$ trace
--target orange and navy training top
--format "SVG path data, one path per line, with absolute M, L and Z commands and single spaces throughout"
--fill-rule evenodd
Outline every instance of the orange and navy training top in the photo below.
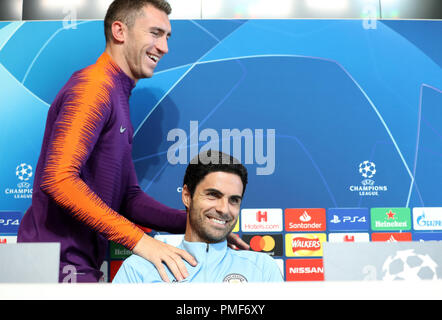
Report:
M 161 204 L 144 193 L 139 187 L 132 159 L 132 148 L 133 128 L 130 120 L 129 105 L 129 98 L 135 83 L 116 64 L 107 53 L 103 53 L 95 64 L 74 73 L 56 97 L 49 110 L 46 125 L 42 147 L 35 174 L 32 203 L 23 218 L 19 228 L 18 242 L 61 242 L 61 268 L 67 265 L 74 265 L 79 274 L 92 272 L 97 279 L 101 276 L 100 267 L 105 257 L 108 239 L 116 242 L 132 250 L 144 233 L 136 224 L 173 233 L 184 233 L 186 220 L 186 212 L 173 209 Z

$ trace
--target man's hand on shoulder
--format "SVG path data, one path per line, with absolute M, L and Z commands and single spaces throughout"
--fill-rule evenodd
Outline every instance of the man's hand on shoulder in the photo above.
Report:
M 182 259 L 185 259 L 191 266 L 196 266 L 197 262 L 194 257 L 184 250 L 175 247 L 153 238 L 145 234 L 133 249 L 133 253 L 138 255 L 151 262 L 157 269 L 163 281 L 170 282 L 170 280 L 167 276 L 166 270 L 163 264 L 164 262 L 173 275 L 178 281 L 182 281 L 189 275 L 186 267 Z

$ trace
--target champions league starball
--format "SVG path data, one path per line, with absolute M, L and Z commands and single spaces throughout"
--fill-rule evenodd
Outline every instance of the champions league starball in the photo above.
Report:
M 32 167 L 24 162 L 16 167 L 16 175 L 20 181 L 27 181 L 31 178 L 33 174 Z
M 384 263 L 382 269 L 384 274 L 382 280 L 437 280 L 438 278 L 436 268 L 437 270 L 437 265 L 431 257 L 426 254 L 424 255 L 415 253 L 413 249 L 409 250 L 405 250 L 397 251 L 394 256 L 389 256 Z
M 363 161 L 359 166 L 359 171 L 362 175 L 365 178 L 369 179 L 373 177 L 376 173 L 376 167 L 374 163 L 367 160 L 365 161 Z

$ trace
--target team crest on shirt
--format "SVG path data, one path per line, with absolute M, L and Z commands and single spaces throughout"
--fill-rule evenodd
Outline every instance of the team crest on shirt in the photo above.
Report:
M 244 283 L 248 282 L 246 278 L 243 275 L 235 273 L 234 273 L 227 275 L 223 280 L 223 282 L 232 283 Z

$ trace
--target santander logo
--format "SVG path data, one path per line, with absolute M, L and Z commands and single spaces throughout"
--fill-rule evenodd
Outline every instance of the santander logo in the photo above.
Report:
M 285 211 L 285 230 L 290 232 L 309 231 L 325 231 L 326 227 L 326 212 L 324 208 L 286 208 Z
M 311 216 L 310 217 L 306 211 L 304 211 L 304 212 L 300 217 L 299 219 L 303 222 L 308 222 L 312 219 Z

